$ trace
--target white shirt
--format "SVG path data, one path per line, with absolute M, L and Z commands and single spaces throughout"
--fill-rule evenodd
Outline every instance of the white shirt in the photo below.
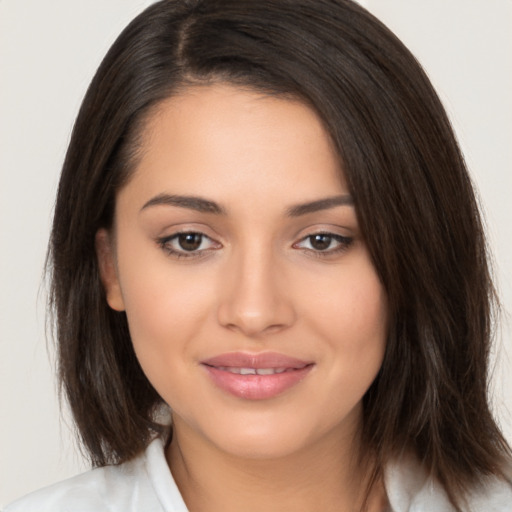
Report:
M 148 447 L 142 455 L 131 461 L 118 466 L 109 466 L 95 469 L 35 492 L 11 504 L 3 512 L 187 512 L 187 508 L 169 469 L 165 457 L 163 439 L 157 438 Z M 385 472 L 385 484 L 392 512 L 453 512 L 453 508 L 439 485 L 428 478 L 416 462 L 411 459 L 389 466 Z M 482 483 L 482 487 L 469 496 L 468 503 L 472 512 L 512 512 L 512 483 L 493 479 Z

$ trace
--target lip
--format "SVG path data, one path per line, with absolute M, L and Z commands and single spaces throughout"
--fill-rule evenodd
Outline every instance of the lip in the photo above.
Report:
M 255 354 L 236 352 L 222 354 L 205 360 L 200 363 L 205 369 L 215 385 L 221 389 L 239 398 L 250 400 L 263 400 L 273 398 L 277 396 L 296 385 L 306 377 L 314 366 L 313 362 L 299 359 L 274 352 L 267 352 Z M 278 373 L 260 375 L 256 374 L 245 374 L 235 373 L 241 368 L 248 368 L 256 370 L 276 369 Z

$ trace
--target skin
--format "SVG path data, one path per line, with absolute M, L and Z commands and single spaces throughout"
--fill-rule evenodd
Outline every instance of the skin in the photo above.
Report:
M 146 376 L 173 411 L 173 438 L 167 449 L 167 462 L 191 511 L 244 511 L 357 510 L 364 492 L 365 477 L 356 463 L 363 396 L 380 369 L 385 348 L 387 307 L 385 294 L 366 249 L 336 152 L 318 116 L 308 107 L 295 100 L 271 97 L 223 84 L 191 88 L 163 102 L 145 125 L 141 155 L 132 179 L 118 192 L 113 232 L 102 230 L 97 233 L 97 250 L 108 303 L 113 309 L 126 311 L 135 351 Z M 215 386 L 200 361 L 234 350 L 254 354 L 273 351 L 313 363 L 311 371 L 300 382 L 277 396 L 260 401 L 236 397 Z M 163 195 L 200 197 L 216 203 L 223 212 L 204 211 L 162 200 Z M 289 213 L 294 206 L 340 196 L 346 204 L 325 205 L 316 211 Z M 176 232 L 202 233 L 197 250 L 185 251 Z M 381 484 L 375 487 L 368 510 L 383 510 L 386 498 Z M 311 235 L 333 233 L 320 244 Z

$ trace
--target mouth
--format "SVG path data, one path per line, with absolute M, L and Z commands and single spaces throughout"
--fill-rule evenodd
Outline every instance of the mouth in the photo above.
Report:
M 230 367 L 226 367 L 221 366 L 215 367 L 219 370 L 241 375 L 273 375 L 297 370 L 294 368 L 250 368 Z
M 216 387 L 236 397 L 248 400 L 262 400 L 274 398 L 300 383 L 309 373 L 315 363 L 293 358 L 282 354 L 268 352 L 259 354 L 235 353 L 227 353 L 206 360 L 201 363 Z

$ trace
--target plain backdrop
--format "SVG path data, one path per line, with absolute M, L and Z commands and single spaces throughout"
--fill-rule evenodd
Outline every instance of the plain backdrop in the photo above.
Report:
M 0 421 L 0 506 L 29 491 L 67 477 L 84 469 L 85 464 L 74 444 L 69 418 L 61 419 L 56 394 L 51 343 L 45 336 L 45 300 L 42 274 L 54 196 L 60 169 L 74 119 L 87 86 L 104 53 L 130 19 L 152 2 L 147 0 L 0 0 Z M 493 399 L 498 418 L 508 438 L 512 441 L 512 342 L 510 315 L 512 308 L 512 51 L 512 1 L 502 0 L 361 0 L 363 4 L 393 29 L 423 64 L 439 92 L 453 122 L 481 197 L 496 262 L 495 271 L 504 307 L 504 315 L 493 380 Z

